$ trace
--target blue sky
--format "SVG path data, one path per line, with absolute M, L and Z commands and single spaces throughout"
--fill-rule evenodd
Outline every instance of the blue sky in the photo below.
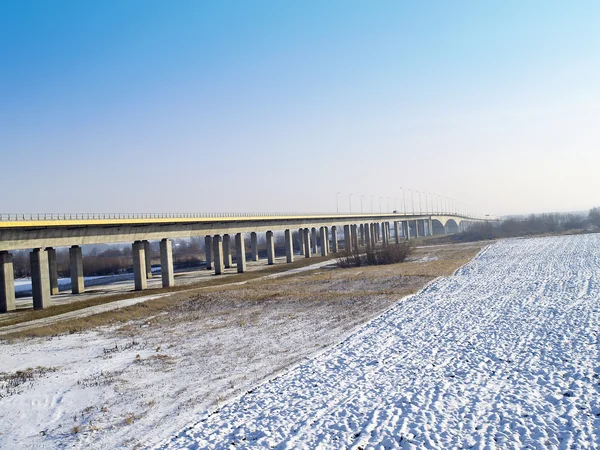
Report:
M 104 1 L 0 2 L 0 151 L 5 189 L 0 208 L 1 212 L 254 211 L 335 211 L 336 192 L 340 192 L 340 207 L 347 210 L 348 194 L 353 192 L 354 210 L 359 210 L 360 195 L 401 199 L 400 186 L 460 199 L 480 211 L 495 214 L 577 210 L 600 205 L 600 2 L 506 1 L 491 2 L 225 1 Z

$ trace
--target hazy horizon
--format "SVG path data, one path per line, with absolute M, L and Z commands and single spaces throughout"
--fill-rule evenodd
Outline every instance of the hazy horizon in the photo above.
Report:
M 483 3 L 474 1 L 425 3 L 336 1 L 326 2 L 143 2 L 7 1 L 0 4 L 0 141 L 5 191 L 0 212 L 335 212 L 337 191 L 340 211 L 348 211 L 349 193 L 353 193 L 352 209 L 369 211 L 372 195 L 378 212 L 380 196 L 386 210 L 388 196 L 401 211 L 402 187 L 455 198 L 483 214 L 506 215 L 548 212 L 584 211 L 600 204 L 600 85 L 600 60 L 600 3 L 544 1 Z

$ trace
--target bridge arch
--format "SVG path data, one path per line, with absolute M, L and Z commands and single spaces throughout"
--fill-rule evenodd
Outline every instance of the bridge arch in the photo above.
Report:
M 446 233 L 446 231 L 444 225 L 440 220 L 436 219 L 432 219 L 431 224 L 432 222 L 432 231 L 433 235 L 441 235 Z
M 460 231 L 458 223 L 453 219 L 451 219 L 451 218 L 447 220 L 445 225 L 446 233 L 457 233 Z

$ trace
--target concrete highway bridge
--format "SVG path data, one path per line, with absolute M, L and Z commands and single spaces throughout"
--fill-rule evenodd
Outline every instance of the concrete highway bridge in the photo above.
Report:
M 274 233 L 283 231 L 285 240 L 286 262 L 293 262 L 296 251 L 307 258 L 319 251 L 325 257 L 329 251 L 339 252 L 338 235 L 343 232 L 343 247 L 347 250 L 361 247 L 370 248 L 380 242 L 385 246 L 392 240 L 409 239 L 421 236 L 459 232 L 472 223 L 486 219 L 451 213 L 405 214 L 390 213 L 362 214 L 203 214 L 57 214 L 0 215 L 0 314 L 16 309 L 12 250 L 31 249 L 30 256 L 34 310 L 50 307 L 52 295 L 58 294 L 58 274 L 56 260 L 56 247 L 69 247 L 71 285 L 74 295 L 85 292 L 81 245 L 132 242 L 133 266 L 135 290 L 144 290 L 147 286 L 147 279 L 152 276 L 150 264 L 149 241 L 160 241 L 162 287 L 174 286 L 172 239 L 205 236 L 206 267 L 217 275 L 222 273 L 224 268 L 232 267 L 232 251 L 235 246 L 237 272 L 243 273 L 246 269 L 244 234 L 251 234 L 251 260 L 258 260 L 258 233 L 265 233 L 268 265 L 275 261 Z M 292 231 L 298 231 L 300 238 L 293 242 Z

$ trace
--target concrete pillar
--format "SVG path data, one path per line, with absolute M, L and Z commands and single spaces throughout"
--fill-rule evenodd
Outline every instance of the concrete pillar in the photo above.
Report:
M 353 247 L 351 248 L 358 249 L 359 245 L 358 234 L 358 226 L 356 225 L 352 225 L 351 228 L 352 246 Z
M 365 232 L 365 226 L 364 224 L 360 224 L 360 246 L 363 247 L 366 245 Z
M 44 249 L 36 248 L 30 254 L 30 259 L 32 283 L 33 303 L 34 309 L 42 309 L 50 306 L 50 283 L 49 278 L 48 255 Z
M 73 294 L 81 294 L 85 291 L 83 270 L 82 251 L 81 246 L 72 246 L 69 250 L 70 266 L 71 288 Z
M 344 248 L 347 252 L 351 252 L 352 251 L 352 247 L 350 225 L 344 225 Z
M 311 255 L 311 248 L 310 235 L 310 231 L 307 227 L 303 231 L 304 243 L 305 257 L 310 259 Z
M 313 254 L 317 254 L 318 248 L 317 235 L 317 231 L 315 227 L 314 226 L 311 230 L 311 236 L 312 252 Z
M 258 240 L 256 232 L 252 232 L 251 235 L 251 245 L 252 261 L 257 261 L 259 260 L 258 249 Z
M 330 248 L 329 231 L 328 227 L 324 227 L 325 229 L 325 240 L 326 248 L 328 255 L 331 251 Z
M 290 263 L 294 261 L 293 242 L 292 237 L 292 233 L 290 229 L 286 229 L 284 233 L 285 237 L 286 263 Z
M 49 246 L 46 250 L 48 254 L 49 277 L 50 287 L 50 291 L 51 295 L 56 295 L 59 293 L 58 276 L 56 256 L 56 250 Z
M 244 273 L 246 270 L 246 263 L 245 246 L 244 237 L 243 233 L 238 233 L 235 235 L 236 257 L 236 264 L 238 273 Z
M 333 253 L 337 253 L 339 251 L 339 247 L 337 233 L 337 229 L 336 225 L 331 227 L 331 231 L 332 249 Z
M 272 231 L 267 231 L 266 234 L 266 241 L 267 253 L 268 265 L 273 265 L 274 263 L 275 256 L 274 243 L 274 236 Z
M 299 243 L 299 252 L 302 256 L 305 252 L 304 247 L 304 233 L 302 228 L 301 227 L 298 231 Z
M 404 231 L 404 235 L 406 239 L 406 240 L 410 240 L 410 234 L 409 223 L 408 221 L 404 221 L 403 224 Z
M 232 264 L 231 246 L 230 235 L 226 233 L 223 237 L 223 247 L 224 267 L 227 268 L 231 268 Z
M 321 256 L 327 256 L 327 246 L 326 242 L 327 238 L 326 233 L 326 228 L 324 227 L 320 227 L 320 231 L 321 249 Z
M 205 236 L 205 249 L 206 269 L 208 270 L 212 270 L 213 263 L 212 259 L 213 255 L 213 238 L 210 236 Z
M 150 280 L 153 276 L 152 271 L 152 266 L 150 249 L 150 245 L 149 241 L 145 240 L 143 242 L 144 248 L 145 266 L 146 274 L 146 278 Z
M 384 246 L 387 246 L 388 244 L 386 226 L 385 228 L 385 223 L 383 223 L 381 224 L 382 236 L 382 241 Z
M 414 237 L 417 238 L 419 237 L 419 233 L 418 220 L 415 220 L 414 223 Z
M 15 300 L 14 276 L 13 257 L 10 253 L 5 251 L 0 251 L 0 313 L 5 313 L 16 309 Z
M 145 250 L 145 246 L 143 241 L 135 241 L 132 246 L 133 265 L 134 273 L 134 280 L 135 290 L 138 291 L 143 290 L 147 288 L 146 265 Z
M 363 228 L 364 234 L 364 240 L 366 244 L 367 249 L 371 249 L 372 248 L 371 235 L 371 228 L 369 224 L 364 224 Z
M 371 223 L 370 225 L 371 233 L 371 245 L 374 249 L 377 243 L 377 228 L 375 223 Z
M 394 231 L 395 243 L 398 244 L 400 243 L 400 228 L 399 223 L 398 221 L 394 221 Z
M 213 238 L 213 259 L 214 263 L 215 275 L 219 275 L 223 273 L 224 268 L 223 249 L 223 243 L 221 235 L 215 235 Z
M 175 285 L 174 276 L 173 258 L 172 251 L 172 240 L 164 238 L 160 242 L 160 252 L 161 268 L 162 284 L 163 288 L 172 287 Z

